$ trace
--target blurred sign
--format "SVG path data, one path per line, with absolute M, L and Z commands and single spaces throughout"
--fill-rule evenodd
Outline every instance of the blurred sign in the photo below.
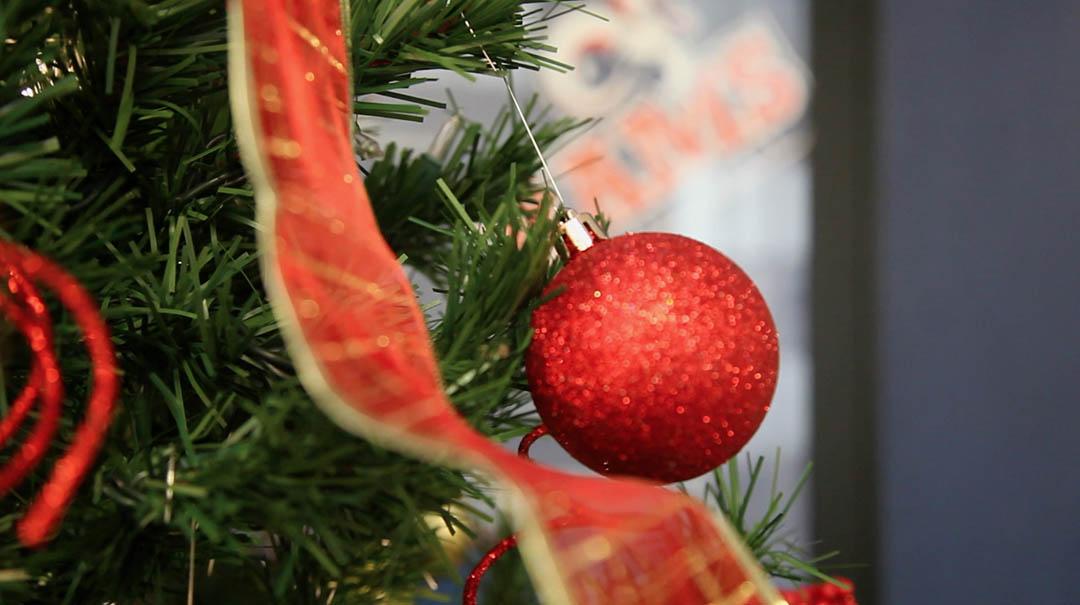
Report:
M 677 2 L 624 1 L 611 3 L 614 14 L 609 22 L 583 15 L 555 20 L 552 26 L 552 44 L 560 49 L 560 57 L 577 68 L 568 74 L 542 74 L 542 94 L 568 114 L 584 117 L 602 116 L 602 121 L 557 154 L 554 168 L 572 199 L 581 207 L 591 207 L 593 199 L 599 199 L 604 213 L 628 225 L 671 196 L 684 174 L 705 160 L 733 157 L 762 146 L 798 122 L 807 110 L 810 80 L 808 72 L 788 44 L 780 28 L 763 16 L 743 17 L 727 29 L 703 39 L 695 39 L 693 32 L 699 20 L 690 6 Z

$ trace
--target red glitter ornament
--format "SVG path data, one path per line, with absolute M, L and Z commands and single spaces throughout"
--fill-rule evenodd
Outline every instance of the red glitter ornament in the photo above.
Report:
M 775 325 L 763 297 L 748 276 L 727 257 L 698 241 L 672 234 L 641 233 L 600 240 L 575 254 L 549 285 L 544 295 L 554 297 L 536 309 L 532 318 L 534 338 L 526 356 L 526 368 L 536 408 L 550 432 L 573 457 L 602 474 L 631 475 L 667 483 L 689 479 L 716 468 L 737 453 L 757 430 L 772 400 L 778 373 L 778 345 Z

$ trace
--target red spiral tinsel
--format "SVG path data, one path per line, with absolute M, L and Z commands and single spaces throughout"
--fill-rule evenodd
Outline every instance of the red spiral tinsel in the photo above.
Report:
M 53 293 L 70 313 L 82 331 L 93 369 L 93 383 L 83 423 L 77 428 L 70 447 L 57 462 L 51 475 L 16 527 L 17 537 L 25 546 L 38 546 L 48 540 L 56 529 L 103 442 L 112 416 L 118 385 L 115 356 L 106 325 L 98 313 L 96 303 L 79 283 L 61 268 L 37 254 L 10 242 L 0 242 L 0 275 L 4 275 L 6 288 L 0 288 L 0 311 L 26 339 L 33 359 L 27 382 L 0 423 L 0 447 L 4 447 L 19 431 L 34 406 L 39 406 L 36 421 L 19 448 L 0 468 L 0 497 L 10 491 L 40 463 L 55 435 L 62 410 L 63 384 L 55 352 L 51 322 L 45 303 L 35 284 L 40 284 Z

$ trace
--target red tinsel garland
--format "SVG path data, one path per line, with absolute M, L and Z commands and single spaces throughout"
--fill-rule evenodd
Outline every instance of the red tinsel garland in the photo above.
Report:
M 43 257 L 11 242 L 0 242 L 0 274 L 6 275 L 6 292 L 0 289 L 0 310 L 25 337 L 33 357 L 33 365 L 27 382 L 8 414 L 0 423 L 0 447 L 4 446 L 19 430 L 36 403 L 40 407 L 36 422 L 19 449 L 0 470 L 0 497 L 11 490 L 42 460 L 55 434 L 62 410 L 63 388 L 61 373 L 56 358 L 50 319 L 43 299 L 34 284 L 39 284 L 51 291 L 71 314 L 82 331 L 92 366 L 93 383 L 83 422 L 78 426 L 70 446 L 57 462 L 51 475 L 18 524 L 16 530 L 19 539 L 25 546 L 40 546 L 52 536 L 101 447 L 111 419 L 118 388 L 118 377 L 114 352 L 106 325 L 98 313 L 98 306 L 76 279 Z

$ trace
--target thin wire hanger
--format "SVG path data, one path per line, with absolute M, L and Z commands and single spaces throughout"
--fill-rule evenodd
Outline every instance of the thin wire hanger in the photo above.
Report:
M 508 93 L 515 111 L 523 126 L 526 133 L 541 164 L 541 171 L 546 187 L 552 191 L 563 209 L 567 208 L 566 202 L 549 167 L 541 148 L 536 139 L 523 109 L 513 89 L 509 76 L 500 70 L 482 44 L 478 44 L 481 54 L 492 71 L 503 83 Z M 470 33 L 475 39 L 480 40 L 472 25 L 463 11 L 459 14 Z
M 508 75 L 500 70 L 483 45 L 466 15 L 462 10 L 460 15 L 468 31 L 478 42 L 478 46 L 483 57 L 495 76 L 502 81 L 508 93 L 517 116 L 521 122 L 541 165 L 541 172 L 546 188 L 553 193 L 558 203 L 557 213 L 560 217 L 559 228 L 569 255 L 589 249 L 598 239 L 606 239 L 606 233 L 589 214 L 580 214 L 570 209 L 563 196 L 514 90 Z

